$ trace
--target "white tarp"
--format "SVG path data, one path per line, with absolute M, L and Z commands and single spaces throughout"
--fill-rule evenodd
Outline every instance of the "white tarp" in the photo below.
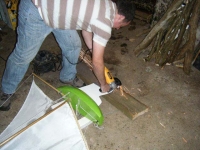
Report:
M 23 132 L 0 148 L 2 150 L 45 150 L 49 149 L 54 150 L 59 150 L 63 149 L 72 150 L 83 150 L 87 149 L 87 144 L 84 140 L 84 138 L 78 126 L 71 109 L 67 103 L 62 106 L 32 126 L 27 129 Z M 19 131 L 23 128 L 45 114 L 47 109 L 52 105 L 52 100 L 42 92 L 40 88 L 36 85 L 34 81 L 33 82 L 30 91 L 26 99 L 24 104 L 17 115 L 13 120 L 9 126 L 4 130 L 0 136 L 0 143 L 15 133 Z

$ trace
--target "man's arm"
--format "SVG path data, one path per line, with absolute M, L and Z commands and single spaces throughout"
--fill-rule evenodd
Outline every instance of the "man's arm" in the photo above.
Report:
M 104 58 L 103 58 L 105 47 L 102 46 L 95 42 L 93 42 L 93 34 L 92 32 L 88 32 L 84 30 L 82 30 L 82 35 L 87 46 L 91 51 L 92 49 L 92 59 L 93 71 L 98 80 L 100 84 L 100 89 L 101 87 L 102 92 L 106 92 L 110 90 L 110 87 L 106 82 L 104 70 Z
M 93 33 L 91 32 L 87 32 L 89 31 L 82 30 L 82 35 L 85 42 L 88 48 L 88 49 L 92 50 L 93 46 L 92 43 Z
M 93 46 L 92 61 L 93 69 L 94 73 L 96 76 L 100 84 L 100 89 L 101 87 L 102 92 L 108 92 L 110 89 L 109 83 L 108 85 L 105 78 L 104 68 L 105 70 L 104 63 L 104 57 L 103 59 L 104 53 L 105 47 L 104 47 L 99 44 L 95 42 L 93 42 Z

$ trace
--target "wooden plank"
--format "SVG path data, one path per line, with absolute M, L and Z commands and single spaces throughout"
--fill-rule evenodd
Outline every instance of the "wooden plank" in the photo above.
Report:
M 136 10 L 135 13 L 135 18 L 140 19 L 138 20 L 147 21 L 145 22 L 150 23 L 153 16 L 151 13 L 143 12 L 145 11 Z
M 144 104 L 139 101 L 130 95 L 124 92 L 124 96 L 121 96 L 121 94 L 120 90 L 117 89 L 111 93 L 100 97 L 101 99 L 105 99 L 123 113 L 129 118 L 133 120 L 135 119 L 146 112 L 148 112 L 148 107 Z M 78 76 L 87 84 L 95 83 L 98 84 L 98 82 L 96 78 L 93 73 L 85 63 L 81 63 L 77 65 Z
M 144 104 L 139 101 L 130 95 L 126 93 L 124 93 L 124 96 L 121 96 L 121 94 L 119 90 L 115 90 L 114 92 L 107 95 L 101 96 L 106 100 L 114 106 L 121 111 L 129 118 L 133 120 L 137 118 L 139 116 L 145 113 L 146 112 L 148 112 L 148 107 Z

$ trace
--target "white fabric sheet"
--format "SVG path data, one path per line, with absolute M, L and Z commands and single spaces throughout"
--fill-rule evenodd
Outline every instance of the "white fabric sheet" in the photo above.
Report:
M 55 111 L 44 118 L 23 132 L 18 136 L 2 147 L 1 150 L 65 150 L 63 149 L 70 150 L 86 150 L 87 148 L 80 131 L 75 120 L 70 107 L 69 107 L 68 103 L 66 103 Z
M 43 92 L 35 83 L 34 81 L 33 81 L 28 95 L 22 107 L 18 113 L 13 120 L 5 130 L 1 133 L 0 138 L 0 143 L 12 135 L 28 125 L 29 124 L 38 118 L 45 114 L 47 109 L 51 106 L 52 100 L 46 95 Z
M 2 147 L 0 147 L 1 150 L 47 150 L 45 149 L 58 150 L 64 149 L 71 150 L 85 150 L 87 145 L 84 141 L 80 130 L 79 129 L 68 103 L 66 104 L 43 119 L 31 127 L 26 130 L 9 142 Z M 33 82 L 31 88 L 25 102 L 20 110 L 16 116 L 7 128 L 1 133 L 0 138 L 0 143 L 15 133 L 19 131 L 37 119 L 45 114 L 47 109 L 52 105 L 52 100 L 42 92 L 42 90 L 36 85 L 34 81 Z

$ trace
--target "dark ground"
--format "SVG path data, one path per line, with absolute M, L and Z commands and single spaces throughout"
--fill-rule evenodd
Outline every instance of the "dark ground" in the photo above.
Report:
M 144 30 L 148 29 L 149 25 L 136 19 L 134 24 L 128 26 L 128 27 L 118 30 L 114 30 L 112 39 L 109 42 L 105 54 L 105 63 L 112 73 L 112 74 L 120 79 L 131 95 L 149 107 L 149 111 L 132 121 L 112 105 L 105 100 L 104 100 L 100 106 L 105 117 L 105 121 L 101 130 L 91 125 L 84 129 L 83 132 L 87 140 L 89 146 L 91 150 L 159 150 L 200 150 L 200 75 L 200 71 L 193 67 L 190 75 L 185 75 L 180 67 L 173 65 L 165 66 L 163 69 L 155 65 L 153 61 L 149 62 L 144 62 L 142 57 L 146 56 L 146 51 L 137 58 L 133 53 L 134 48 L 138 45 L 145 36 L 145 34 L 142 34 Z M 3 131 L 13 118 L 20 108 L 28 91 L 27 84 L 23 84 L 20 89 L 24 92 L 19 92 L 14 96 L 11 108 L 11 110 L 7 112 L 0 112 L 0 132 Z M 0 43 L 0 55 L 6 60 L 13 48 L 16 40 L 16 35 L 14 31 L 4 26 L 3 30 L 8 34 L 3 36 L 3 39 Z M 49 35 L 43 44 L 41 48 L 59 54 L 60 50 L 52 35 Z M 55 87 L 62 85 L 59 81 L 59 71 L 44 73 L 41 77 Z M 5 61 L 0 58 L 0 75 L 2 76 L 5 66 Z M 29 77 L 32 71 L 32 66 L 30 66 L 25 78 Z M 123 44 L 127 44 L 127 48 L 123 48 Z

